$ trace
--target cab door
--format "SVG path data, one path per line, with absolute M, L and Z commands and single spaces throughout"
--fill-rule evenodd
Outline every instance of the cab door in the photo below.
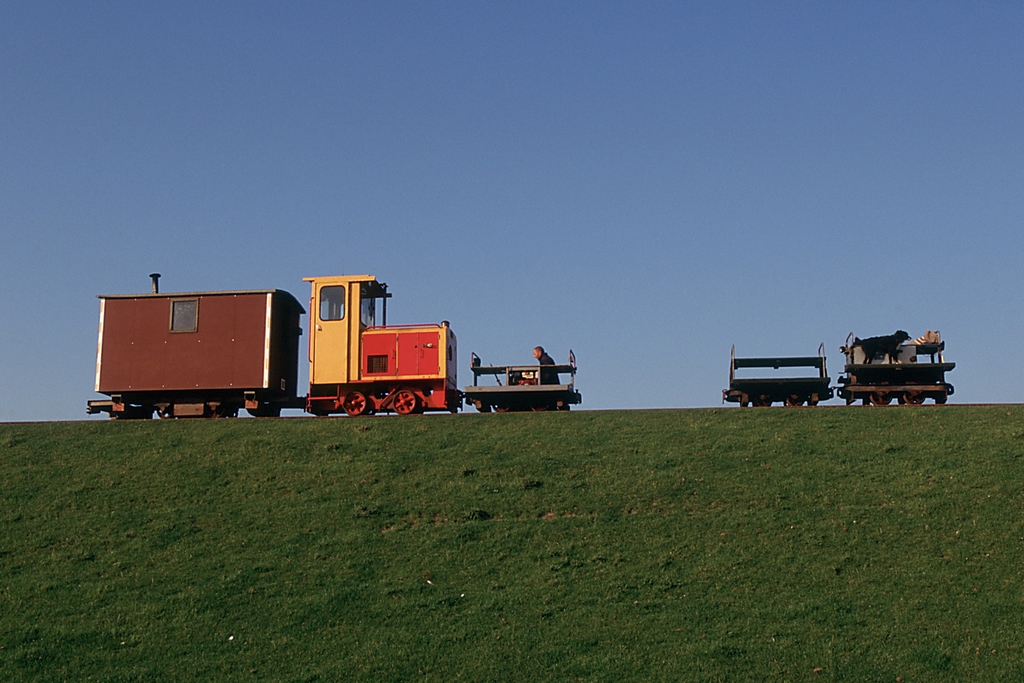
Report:
M 358 297 L 359 289 L 358 284 L 349 282 L 313 281 L 311 306 L 310 361 L 310 384 L 343 384 L 350 381 L 350 357 L 358 358 L 358 349 L 353 347 L 353 339 L 358 345 L 359 305 Z M 353 321 L 356 327 L 356 335 L 352 334 L 351 328 Z

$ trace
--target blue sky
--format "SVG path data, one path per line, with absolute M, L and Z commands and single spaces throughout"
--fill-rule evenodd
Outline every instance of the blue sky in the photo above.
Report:
M 495 364 L 532 362 L 531 348 L 542 343 L 559 362 L 574 348 L 585 409 L 719 406 L 733 343 L 739 355 L 808 355 L 825 342 L 832 378 L 840 374 L 845 337 L 941 329 L 957 390 L 952 402 L 1020 402 L 1024 391 L 1024 368 L 1013 350 L 1024 336 L 1020 302 L 1024 218 L 1024 4 L 1008 2 L 659 2 L 61 3 L 11 0 L 0 9 L 0 420 L 80 419 L 93 389 L 99 294 L 145 292 L 150 271 L 161 271 L 163 291 L 281 288 L 307 300 L 306 276 L 371 272 L 390 285 L 389 321 L 397 323 L 452 321 L 465 369 L 471 350 Z

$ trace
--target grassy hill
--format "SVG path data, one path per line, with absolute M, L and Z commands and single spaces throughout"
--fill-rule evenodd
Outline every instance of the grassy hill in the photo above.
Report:
M 394 418 L 0 424 L 0 680 L 203 681 L 453 681 L 558 680 L 1021 681 L 1024 670 L 1024 407 L 942 407 L 589 412 Z

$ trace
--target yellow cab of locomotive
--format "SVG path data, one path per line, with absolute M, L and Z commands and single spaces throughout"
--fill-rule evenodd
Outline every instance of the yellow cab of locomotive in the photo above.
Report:
M 458 411 L 461 399 L 456 380 L 457 368 L 456 338 L 447 321 L 437 324 L 387 326 L 386 318 L 387 286 L 370 275 L 305 278 L 311 285 L 309 351 L 310 369 L 310 386 L 306 411 L 319 415 L 343 412 L 353 416 L 389 411 L 405 414 L 429 411 Z M 381 317 L 377 325 L 378 303 Z

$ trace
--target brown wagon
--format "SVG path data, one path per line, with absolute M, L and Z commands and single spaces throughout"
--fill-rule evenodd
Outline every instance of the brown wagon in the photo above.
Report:
M 162 417 L 233 417 L 243 408 L 253 415 L 279 415 L 282 408 L 304 408 L 304 400 L 297 398 L 300 317 L 306 311 L 290 293 L 276 290 L 256 290 L 98 296 L 101 300 L 95 391 L 109 396 L 109 400 L 88 401 L 88 414 L 107 413 L 116 418 L 151 418 L 155 412 Z

